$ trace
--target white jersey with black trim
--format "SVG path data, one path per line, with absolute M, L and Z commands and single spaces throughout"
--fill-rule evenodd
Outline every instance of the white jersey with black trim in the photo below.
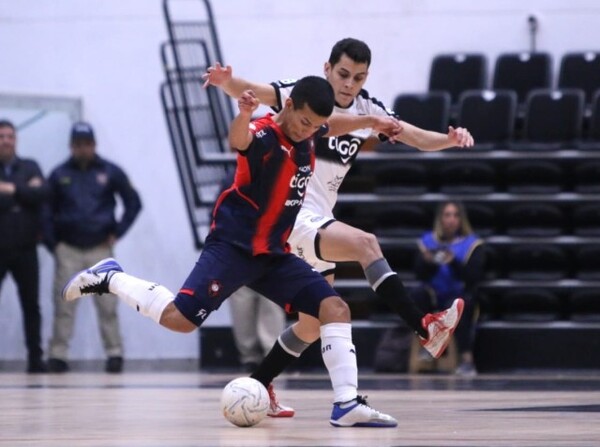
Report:
M 335 137 L 319 138 L 316 142 L 316 162 L 315 169 L 306 191 L 303 207 L 323 216 L 333 216 L 332 211 L 337 201 L 338 190 L 352 165 L 365 141 L 371 136 L 377 136 L 376 132 L 369 128 L 358 130 L 346 135 Z M 344 113 L 354 115 L 371 115 L 394 116 L 394 112 L 386 108 L 380 101 L 370 97 L 367 91 L 362 90 L 349 107 L 343 108 L 336 105 L 334 109 L 336 113 Z M 275 89 L 279 106 L 273 109 L 279 112 L 297 80 L 281 80 L 271 84 Z

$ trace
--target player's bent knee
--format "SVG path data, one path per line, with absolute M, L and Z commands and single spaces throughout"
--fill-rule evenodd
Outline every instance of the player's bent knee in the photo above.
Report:
M 367 250 L 376 251 L 381 251 L 378 241 L 375 235 L 371 233 L 364 232 L 362 236 L 361 247 L 369 249 Z
M 383 257 L 382 252 L 377 239 L 374 234 L 361 231 L 353 239 L 353 244 L 356 255 L 359 262 L 365 261 L 363 262 L 371 261 L 376 258 Z
M 160 324 L 166 328 L 176 332 L 187 333 L 194 331 L 197 327 L 194 323 L 190 322 L 176 307 L 174 303 L 170 303 L 164 310 L 161 316 L 160 320 Z
M 350 322 L 350 311 L 349 307 L 345 301 L 339 297 L 333 296 L 322 300 L 319 310 L 319 319 L 322 325 L 333 322 Z

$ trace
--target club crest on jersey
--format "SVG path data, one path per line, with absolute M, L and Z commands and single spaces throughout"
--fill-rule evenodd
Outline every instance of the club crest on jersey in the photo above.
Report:
M 209 282 L 208 289 L 208 293 L 211 298 L 215 298 L 219 296 L 220 294 L 221 286 L 222 288 L 221 283 L 217 280 L 212 280 Z
M 328 138 L 328 148 L 333 151 L 336 151 L 340 160 L 345 164 L 354 159 L 363 142 L 363 140 L 359 138 L 350 136 L 332 137 Z
M 97 174 L 96 179 L 97 183 L 101 185 L 106 185 L 108 182 L 108 176 L 106 173 L 102 172 Z

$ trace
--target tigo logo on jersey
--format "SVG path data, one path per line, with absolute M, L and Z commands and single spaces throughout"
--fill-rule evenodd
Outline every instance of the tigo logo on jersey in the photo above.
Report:
M 299 173 L 294 176 L 290 181 L 289 187 L 293 189 L 296 189 L 299 196 L 302 197 L 304 196 L 305 190 L 309 180 L 310 180 L 310 176 L 307 176 Z
M 352 159 L 357 153 L 362 143 L 362 140 L 356 137 L 343 137 L 330 137 L 328 143 L 328 148 L 335 151 L 339 154 L 340 160 L 344 163 L 346 163 Z
M 285 206 L 289 207 L 294 206 L 301 206 L 303 202 L 303 198 L 309 181 L 312 174 L 311 165 L 306 165 L 298 168 L 298 172 L 295 176 L 291 178 L 289 185 L 290 189 L 295 190 L 300 199 L 289 199 L 285 202 Z

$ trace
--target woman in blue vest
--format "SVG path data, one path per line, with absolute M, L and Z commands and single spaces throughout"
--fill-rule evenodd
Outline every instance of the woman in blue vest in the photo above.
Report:
M 412 291 L 413 298 L 425 313 L 448 307 L 456 297 L 463 297 L 465 304 L 462 319 L 455 332 L 455 336 L 460 356 L 460 363 L 456 373 L 463 375 L 475 375 L 476 371 L 473 361 L 472 348 L 473 340 L 474 290 L 483 276 L 484 263 L 483 242 L 473 231 L 463 204 L 455 201 L 441 203 L 436 212 L 433 231 L 425 233 L 418 242 L 419 250 L 415 268 L 417 279 L 422 283 Z

